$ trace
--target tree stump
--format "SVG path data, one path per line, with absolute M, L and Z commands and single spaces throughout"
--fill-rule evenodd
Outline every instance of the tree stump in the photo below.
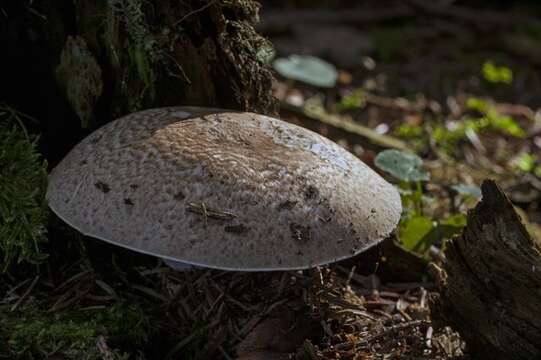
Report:
M 461 235 L 450 242 L 446 250 L 446 261 L 443 268 L 441 294 L 438 302 L 440 314 L 459 331 L 466 341 L 473 358 L 492 359 L 541 359 L 541 246 L 539 240 L 532 237 L 508 198 L 494 181 L 485 181 L 482 186 L 483 199 L 468 215 L 468 224 Z
M 107 0 L 85 1 L 59 0 L 9 1 L 0 7 L 0 48 L 5 50 L 0 58 L 0 101 L 34 117 L 39 120 L 39 128 L 29 130 L 41 133 L 40 149 L 52 165 L 59 161 L 72 146 L 97 127 L 128 113 L 154 107 L 184 105 L 215 107 L 275 115 L 276 109 L 271 89 L 273 77 L 270 68 L 257 56 L 271 46 L 253 28 L 258 19 L 259 4 L 252 0 L 159 0 Z

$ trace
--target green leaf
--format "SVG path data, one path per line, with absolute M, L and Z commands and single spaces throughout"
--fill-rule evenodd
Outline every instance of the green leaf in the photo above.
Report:
M 400 240 L 405 248 L 422 254 L 430 245 L 427 246 L 425 239 L 432 231 L 435 227 L 435 223 L 430 218 L 423 216 L 415 216 L 406 219 L 400 223 L 399 234 Z
M 476 186 L 471 186 L 464 184 L 457 184 L 459 185 L 454 185 L 450 187 L 457 192 L 459 194 L 465 196 L 469 196 L 477 198 L 481 198 L 482 194 L 480 188 Z
M 364 98 L 364 91 L 361 87 L 351 93 L 342 97 L 341 101 L 337 105 L 337 109 L 340 111 L 346 110 L 357 109 L 361 108 L 365 106 L 366 102 Z
M 412 139 L 421 137 L 423 134 L 423 129 L 421 126 L 415 125 L 411 125 L 407 123 L 404 123 L 397 127 L 395 131 L 396 135 L 401 137 L 403 138 Z
M 458 213 L 458 214 L 451 215 L 451 216 L 440 222 L 440 224 L 454 227 L 461 228 L 465 227 L 467 223 L 467 219 L 466 215 L 462 213 Z
M 513 80 L 513 73 L 511 69 L 507 67 L 503 66 L 496 66 L 492 61 L 488 61 L 483 64 L 482 71 L 483 78 L 487 81 L 491 83 L 498 83 L 511 84 Z
M 292 55 L 287 58 L 280 58 L 275 60 L 273 64 L 274 69 L 281 75 L 287 78 L 301 81 L 311 85 L 322 87 L 334 87 L 338 78 L 338 73 L 335 66 L 316 57 L 310 56 Z
M 438 239 L 451 239 L 455 235 L 459 234 L 462 230 L 467 224 L 467 216 L 461 212 L 457 214 L 453 215 L 444 220 L 440 222 L 437 228 L 438 232 Z
M 493 105 L 482 99 L 471 97 L 467 99 L 467 109 L 480 113 L 482 117 L 467 120 L 465 126 L 472 129 L 477 132 L 489 128 L 500 131 L 506 134 L 516 137 L 522 137 L 526 136 L 526 132 L 521 127 L 513 118 L 500 114 L 497 109 Z
M 490 107 L 486 100 L 474 97 L 469 97 L 466 102 L 466 105 L 469 110 L 472 110 L 477 111 L 482 114 L 486 114 L 488 111 Z
M 375 166 L 400 180 L 409 182 L 426 181 L 430 179 L 429 173 L 422 169 L 423 162 L 421 158 L 414 154 L 404 152 L 399 150 L 392 149 L 390 150 L 384 150 L 377 155 L 375 159 Z
M 532 155 L 527 153 L 521 153 L 512 161 L 512 165 L 516 168 L 517 168 L 524 172 L 529 172 L 533 171 L 534 167 L 535 167 L 536 159 L 537 158 Z
M 526 136 L 526 133 L 514 119 L 508 116 L 503 116 L 499 115 L 490 119 L 490 125 L 494 128 L 502 131 L 502 132 L 515 137 L 522 137 Z
M 399 232 L 400 240 L 404 247 L 417 253 L 423 255 L 429 250 L 432 245 L 444 239 L 450 239 L 455 235 L 460 233 L 467 223 L 467 218 L 465 214 L 460 213 L 451 216 L 439 223 L 439 224 L 427 217 L 420 215 L 407 218 L 400 223 Z

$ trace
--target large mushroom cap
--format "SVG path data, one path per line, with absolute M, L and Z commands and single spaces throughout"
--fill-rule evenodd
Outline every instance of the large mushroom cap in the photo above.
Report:
M 178 107 L 147 110 L 125 116 L 100 128 L 76 145 L 51 173 L 47 195 L 50 207 L 63 220 L 84 234 L 133 250 L 195 265 L 230 270 L 278 270 L 301 269 L 329 263 L 355 255 L 387 237 L 398 223 L 401 212 L 400 198 L 397 190 L 357 158 L 331 141 L 309 130 L 264 115 L 191 107 Z

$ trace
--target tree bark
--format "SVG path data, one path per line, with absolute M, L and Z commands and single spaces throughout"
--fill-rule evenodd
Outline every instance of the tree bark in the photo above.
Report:
M 62 0 L 21 0 L 0 5 L 0 47 L 3 51 L 0 70 L 0 100 L 37 118 L 41 123 L 41 150 L 53 165 L 77 142 L 90 131 L 124 114 L 152 107 L 179 105 L 216 107 L 270 114 L 275 114 L 275 102 L 271 94 L 272 76 L 270 69 L 257 58 L 258 52 L 269 45 L 266 40 L 257 34 L 253 27 L 258 20 L 259 4 L 252 0 L 109 0 L 84 1 Z
M 461 235 L 450 242 L 447 248 L 439 306 L 439 312 L 464 336 L 472 356 L 481 359 L 541 359 L 541 243 L 532 237 L 507 197 L 494 181 L 485 181 L 482 187 L 483 199 L 468 215 L 468 224 Z

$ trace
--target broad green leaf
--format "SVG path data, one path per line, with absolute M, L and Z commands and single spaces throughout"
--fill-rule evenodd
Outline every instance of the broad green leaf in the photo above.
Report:
M 423 255 L 429 250 L 431 246 L 440 242 L 444 239 L 450 239 L 455 235 L 459 234 L 466 225 L 467 220 L 466 215 L 460 213 L 451 216 L 438 224 L 429 218 L 421 215 L 407 218 L 400 223 L 399 233 L 401 241 L 404 247 L 417 253 Z
M 425 237 L 429 235 L 435 227 L 435 223 L 430 218 L 423 216 L 415 216 L 406 219 L 400 223 L 399 234 L 400 240 L 405 248 L 422 254 L 430 245 L 426 245 Z
M 404 152 L 399 150 L 392 149 L 390 150 L 384 150 L 377 155 L 375 159 L 375 166 L 391 175 L 399 180 L 411 182 L 424 181 L 428 181 L 430 178 L 429 173 L 422 169 L 423 162 L 421 158 L 414 154 Z
M 336 84 L 338 76 L 338 72 L 334 66 L 316 57 L 310 56 L 292 55 L 287 58 L 280 58 L 275 60 L 273 64 L 274 69 L 281 75 L 287 78 L 301 81 L 311 85 L 322 87 L 332 87 Z

